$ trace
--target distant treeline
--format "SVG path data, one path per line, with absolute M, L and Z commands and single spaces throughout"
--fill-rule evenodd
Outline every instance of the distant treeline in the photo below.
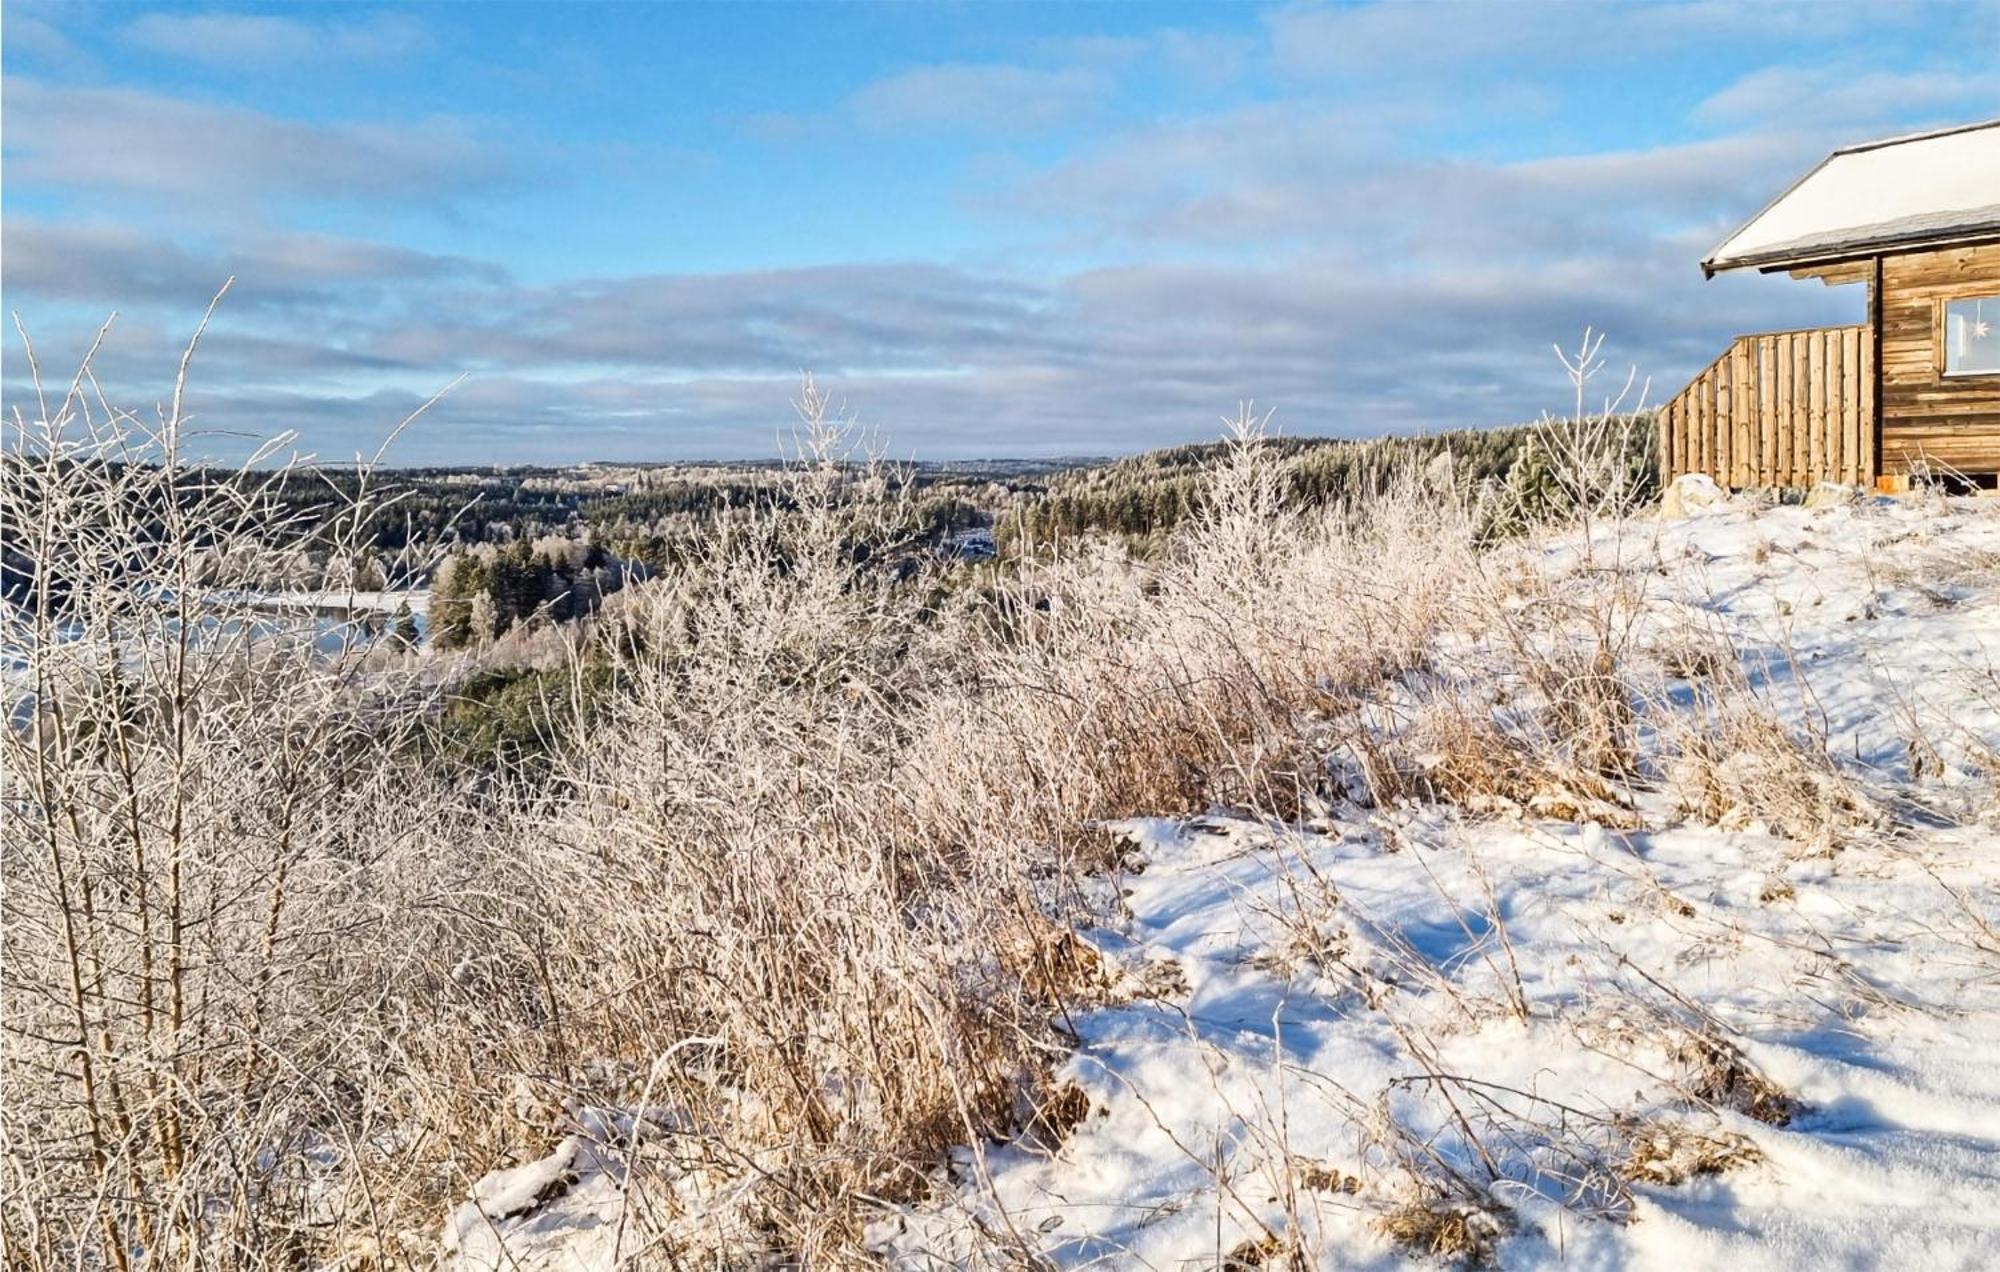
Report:
M 748 518 L 754 509 L 784 515 L 794 510 L 790 496 L 776 489 L 751 490 L 739 485 L 719 483 L 708 489 L 682 487 L 667 491 L 628 495 L 591 505 L 584 517 L 591 533 L 608 543 L 622 556 L 657 572 L 681 564 L 720 526 L 733 518 Z M 1017 492 L 1003 488 L 972 491 L 940 489 L 909 493 L 892 544 L 859 545 L 863 551 L 935 546 L 954 533 L 991 524 L 996 514 L 1016 497 Z
M 365 491 L 375 510 L 366 523 L 371 543 L 378 551 L 393 553 L 409 547 L 453 540 L 478 544 L 493 538 L 531 537 L 561 530 L 573 523 L 596 493 L 591 486 L 559 470 L 530 468 L 497 470 L 420 468 L 387 470 L 366 477 Z M 364 495 L 364 477 L 354 469 L 321 468 L 293 473 L 271 488 L 276 504 L 304 524 L 340 516 Z
M 584 617 L 633 579 L 683 566 L 731 523 L 761 510 L 791 511 L 792 493 L 775 463 L 385 470 L 365 477 L 351 468 L 303 469 L 273 477 L 263 514 L 301 545 L 311 578 L 272 575 L 270 586 L 432 587 L 431 639 L 441 647 L 482 644 L 522 625 Z M 1208 472 L 1226 451 L 1222 443 L 1175 447 L 1121 459 L 1069 464 L 1035 461 L 841 468 L 835 498 L 891 499 L 903 510 L 886 528 L 878 515 L 852 547 L 857 559 L 950 549 L 966 532 L 990 527 L 1001 560 L 1062 540 L 1101 534 L 1121 536 L 1141 551 L 1202 508 Z M 1536 517 L 1561 511 L 1562 494 L 1534 426 L 1364 440 L 1278 437 L 1262 443 L 1279 457 L 1278 486 L 1288 506 L 1304 508 L 1381 490 L 1413 469 L 1443 470 L 1466 492 L 1485 491 L 1489 531 L 1503 534 Z M 358 556 L 333 557 L 310 547 L 309 538 L 363 502 L 372 509 L 359 537 L 339 536 Z M 1629 431 L 1626 466 L 1642 489 L 1656 488 L 1653 430 L 1643 418 Z M 24 595 L 33 574 L 26 561 L 4 552 L 0 572 L 9 596 Z M 205 483 L 199 470 L 186 480 L 191 493 Z
M 1411 471 L 1449 464 L 1452 480 L 1467 491 L 1489 490 L 1496 494 L 1490 510 L 1494 530 L 1554 510 L 1563 497 L 1534 425 L 1427 435 L 1359 440 L 1277 437 L 1261 442 L 1280 458 L 1279 489 L 1289 507 L 1315 507 L 1337 499 L 1380 492 Z M 1200 511 L 1208 486 L 1205 473 L 1225 454 L 1225 443 L 1209 443 L 1172 448 L 1068 472 L 1052 479 L 1042 497 L 1017 501 L 996 524 L 996 537 L 1002 557 L 1057 539 L 1106 532 L 1142 541 L 1163 534 Z M 1626 466 L 1645 489 L 1657 487 L 1654 435 L 1649 421 L 1637 420 L 1627 437 Z
M 564 622 L 593 613 L 607 597 L 640 573 L 596 542 L 558 536 L 548 536 L 532 541 L 523 539 L 502 545 L 474 545 L 450 557 L 439 566 L 433 579 L 430 612 L 430 640 L 440 649 L 482 644 L 521 625 L 536 622 Z

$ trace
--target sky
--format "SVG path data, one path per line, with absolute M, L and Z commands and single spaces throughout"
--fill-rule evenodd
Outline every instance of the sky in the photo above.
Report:
M 396 442 L 391 461 L 445 464 L 770 457 L 784 444 L 799 375 L 810 370 L 898 458 L 1112 454 L 1207 438 L 1248 399 L 1289 435 L 1366 436 L 1506 424 L 1562 408 L 1569 392 L 1551 347 L 1595 326 L 1611 363 L 1668 396 L 1738 333 L 1860 320 L 1857 290 L 1760 275 L 1701 279 L 1702 255 L 1836 145 L 2000 114 L 2000 0 L 1608 3 L 1153 4 L 1121 3 L 154 5 L 8 0 L 0 15 L 0 285 L 49 375 L 65 382 L 105 317 L 118 314 L 95 368 L 111 401 L 147 413 L 169 396 L 179 353 L 219 285 L 234 277 L 195 363 L 187 399 L 206 451 L 222 458 L 283 430 L 329 461 L 372 452 L 409 411 L 449 384 L 455 389 Z M 8 407 L 27 404 L 27 358 L 11 331 L 1 369 Z

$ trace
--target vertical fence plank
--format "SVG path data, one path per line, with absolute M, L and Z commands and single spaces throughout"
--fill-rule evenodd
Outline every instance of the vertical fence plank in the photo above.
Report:
M 1722 394 L 1726 379 L 1726 370 L 1720 365 L 1710 369 L 1704 391 L 1704 406 L 1708 416 L 1704 433 L 1704 441 L 1707 448 L 1704 469 L 1711 477 L 1721 478 L 1724 415 Z
M 1842 338 L 1845 348 L 1843 358 L 1843 482 L 1858 483 L 1861 479 L 1860 462 L 1861 440 L 1861 355 L 1862 343 L 1860 330 L 1850 328 L 1843 332 Z
M 1698 449 L 1696 470 L 1712 476 L 1713 390 L 1714 369 L 1712 366 L 1703 372 L 1699 379 L 1695 397 L 1696 416 L 1694 436 Z
M 1719 484 L 1727 489 L 1732 483 L 1735 452 L 1734 351 L 1733 346 L 1720 361 L 1714 400 L 1718 416 L 1716 434 L 1718 446 L 1715 475 Z
M 1726 412 L 1727 360 L 1726 355 L 1708 373 L 1703 395 L 1708 417 L 1704 438 L 1709 448 L 1704 470 L 1720 484 L 1726 484 Z
M 1876 416 L 1875 355 L 1873 332 L 1864 327 L 1858 335 L 1861 353 L 1859 383 L 1860 416 L 1857 423 L 1861 443 L 1857 449 L 1859 463 L 1856 481 L 1865 485 L 1872 484 L 1880 460 L 1876 452 Z
M 1735 472 L 1736 485 L 1746 488 L 1754 484 L 1756 461 L 1755 420 L 1756 408 L 1755 340 L 1742 340 L 1732 355 L 1740 378 L 1736 399 L 1739 413 L 1737 424 L 1738 451 Z
M 1669 402 L 1667 409 L 1661 415 L 1663 433 L 1664 457 L 1661 478 L 1663 484 L 1671 481 L 1683 470 L 1680 449 L 1682 430 L 1676 426 L 1675 419 L 1684 412 L 1683 399 L 1676 399 Z
M 1760 360 L 1761 342 L 1760 338 L 1744 342 L 1745 393 L 1744 430 L 1745 450 L 1742 467 L 1743 484 L 1747 487 L 1759 485 L 1762 465 L 1761 428 L 1762 377 Z
M 1726 489 L 1730 483 L 1733 458 L 1733 435 L 1734 421 L 1732 381 L 1732 356 L 1726 351 L 1717 367 L 1712 401 L 1716 414 L 1715 436 L 1716 453 L 1712 460 L 1716 481 Z
M 1859 481 L 1860 417 L 1860 374 L 1861 342 L 1858 332 L 1850 329 L 1842 334 L 1843 350 L 1843 400 L 1842 445 L 1843 457 L 1842 482 L 1851 483 Z
M 1725 487 L 1732 486 L 1736 453 L 1736 429 L 1737 423 L 1734 357 L 1733 350 L 1725 359 L 1718 380 L 1716 401 L 1719 421 L 1718 434 L 1719 449 L 1718 464 L 1718 481 Z
M 1674 426 L 1674 419 L 1680 404 L 1678 400 L 1670 400 L 1659 414 L 1661 467 L 1660 476 L 1663 485 L 1672 481 L 1680 470 L 1678 450 L 1678 432 Z
M 1674 404 L 1674 435 L 1675 457 L 1672 475 L 1677 476 L 1688 471 L 1690 466 L 1690 396 L 1684 393 Z
M 1698 440 L 1696 431 L 1698 420 L 1699 377 L 1697 376 L 1680 398 L 1679 425 L 1681 430 L 1683 456 L 1681 472 L 1698 471 Z
M 1828 376 L 1828 436 L 1829 458 L 1826 471 L 1819 480 L 1839 482 L 1845 469 L 1845 436 L 1844 423 L 1848 402 L 1842 389 L 1845 379 L 1846 347 L 1840 332 L 1833 332 L 1829 337 Z
M 1777 393 L 1771 427 L 1775 441 L 1777 483 L 1784 486 L 1793 485 L 1792 444 L 1792 418 L 1793 388 L 1792 363 L 1795 336 L 1789 332 L 1778 336 L 1775 372 Z
M 1760 337 L 1748 343 L 1745 352 L 1747 376 L 1746 390 L 1748 399 L 1745 419 L 1746 428 L 1745 485 L 1752 486 L 1763 485 L 1763 431 L 1762 424 L 1765 381 L 1762 362 L 1763 341 Z
M 1756 461 L 1752 452 L 1752 437 L 1750 433 L 1750 412 L 1757 407 L 1750 382 L 1750 341 L 1738 340 L 1730 350 L 1730 423 L 1735 428 L 1730 440 L 1730 485 L 1735 486 L 1748 486 Z
M 1680 397 L 1679 424 L 1681 431 L 1683 457 L 1680 472 L 1698 471 L 1699 450 L 1696 430 L 1698 422 L 1699 377 L 1697 376 Z
M 1705 432 L 1708 426 L 1706 412 L 1706 370 L 1691 383 L 1688 402 L 1689 408 L 1689 436 L 1690 444 L 1689 471 L 1704 473 L 1708 472 L 1708 459 L 1705 446 Z
M 1793 389 L 1793 403 L 1790 423 L 1793 451 L 1792 485 L 1804 485 L 1809 465 L 1810 399 L 1808 365 L 1811 333 L 1802 333 L 1795 338 L 1790 373 Z
M 1757 412 L 1760 464 L 1758 484 L 1762 486 L 1777 485 L 1778 469 L 1776 443 L 1778 431 L 1775 426 L 1777 391 L 1777 337 L 1767 336 L 1760 340 L 1758 355 L 1758 377 L 1759 407 Z
M 1839 457 L 1829 480 L 1846 482 L 1850 468 L 1854 465 L 1854 448 L 1847 421 L 1854 416 L 1854 394 L 1848 391 L 1854 380 L 1854 350 L 1848 346 L 1847 332 L 1834 332 L 1834 363 L 1838 369 L 1826 387 L 1826 399 L 1830 405 L 1826 425 L 1834 431 L 1834 447 Z
M 1806 424 L 1806 437 L 1810 443 L 1810 461 L 1806 466 L 1806 484 L 1813 484 L 1826 474 L 1826 332 L 1813 332 L 1806 342 L 1806 387 L 1812 396 L 1812 413 Z

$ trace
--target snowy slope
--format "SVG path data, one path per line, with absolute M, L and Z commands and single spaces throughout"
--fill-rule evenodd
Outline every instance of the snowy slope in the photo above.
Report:
M 1944 889 L 1991 887 L 1978 836 L 1953 834 L 1860 862 L 1801 861 L 1768 836 L 1687 829 L 1625 835 L 1577 826 L 1469 827 L 1445 817 L 1396 817 L 1304 837 L 1228 820 L 1126 824 L 1152 865 L 1130 883 L 1130 923 L 1104 946 L 1173 991 L 1089 1015 L 1069 1073 L 1099 1109 L 1054 1153 L 989 1149 L 990 1190 L 970 1181 L 958 1208 L 884 1224 L 881 1236 L 911 1267 L 984 1249 L 974 1232 L 1014 1231 L 1059 1265 L 1183 1266 L 1298 1230 L 1314 1266 L 1396 1265 L 1400 1258 L 1374 1222 L 1408 1191 L 1392 1160 L 1426 1145 L 1472 1179 L 1489 1153 L 1502 1180 L 1491 1191 L 1521 1222 L 1496 1250 L 1501 1264 L 1666 1267 L 1987 1266 L 2000 1235 L 2000 1074 L 1988 1061 L 2000 1036 L 1994 954 L 1976 958 Z M 1592 1118 L 1644 1119 L 1718 1139 L 1742 1135 L 1764 1160 L 1676 1187 L 1634 1185 L 1628 1198 L 1593 1172 L 1621 1170 L 1630 1134 Z M 1782 1127 L 1689 1097 L 1677 1040 L 1719 1030 L 1803 1109 Z M 1311 1169 L 1364 1186 L 1285 1191 Z M 1510 1010 L 1515 984 L 1532 1007 L 1525 1021 Z M 1475 1124 L 1472 1136 L 1455 1124 L 1454 1104 Z
M 1665 788 L 1642 793 L 1631 826 L 1471 814 L 1454 806 L 1348 807 L 1302 828 L 1229 814 L 1115 823 L 1136 850 L 1117 910 L 1086 936 L 1122 977 L 1120 993 L 1069 1021 L 1077 1043 L 1057 1074 L 1087 1095 L 1090 1112 L 1054 1142 L 964 1147 L 932 1201 L 883 1212 L 868 1238 L 892 1266 L 1394 1267 L 1431 1254 L 1516 1268 L 1992 1267 L 2000 1244 L 2000 854 L 1991 789 L 2000 728 L 2000 501 L 1869 501 L 1812 509 L 1742 503 L 1621 532 L 1615 544 L 1562 541 L 1525 550 L 1551 585 L 1613 557 L 1640 587 L 1645 639 L 1734 649 L 1745 676 L 1786 724 L 1816 736 L 1882 817 L 1831 847 L 1789 839 L 1755 816 L 1690 817 Z M 522 1205 L 523 1177 L 491 1178 L 451 1224 L 462 1267 L 609 1267 L 600 1237 L 618 1219 L 611 1172 L 588 1170 L 568 1201 Z

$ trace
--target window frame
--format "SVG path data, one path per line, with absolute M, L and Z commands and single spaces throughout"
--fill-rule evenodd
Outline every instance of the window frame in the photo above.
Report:
M 1947 348 L 1947 334 L 1948 306 L 1958 302 L 1990 300 L 2000 306 L 2000 288 L 1984 288 L 1936 297 L 1933 303 L 1934 369 L 1939 382 L 1975 381 L 2000 378 L 2000 367 L 1985 370 L 1953 371 L 1948 369 Z M 1996 314 L 1995 322 L 2000 324 L 2000 314 Z

